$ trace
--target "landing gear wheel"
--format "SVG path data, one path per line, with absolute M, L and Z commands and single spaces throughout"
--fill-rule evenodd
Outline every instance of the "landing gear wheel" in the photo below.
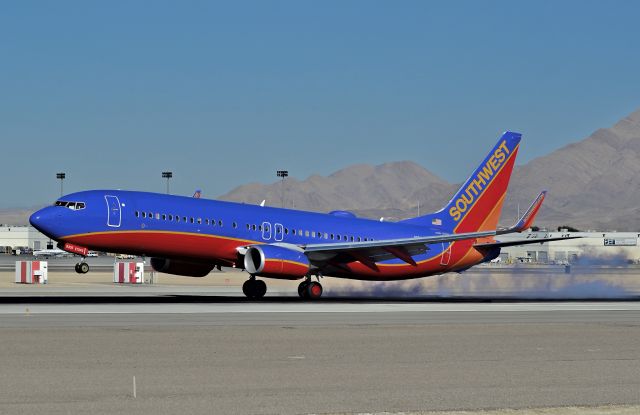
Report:
M 266 294 L 267 286 L 265 282 L 261 280 L 249 279 L 244 283 L 242 288 L 243 292 L 248 298 L 253 299 L 258 299 L 262 298 Z
M 316 282 L 310 282 L 306 287 L 305 294 L 306 292 L 306 298 L 311 299 L 313 300 L 318 299 L 322 296 L 323 290 L 323 289 L 320 283 Z
M 248 280 L 243 283 L 242 290 L 245 296 L 249 298 L 252 298 L 252 293 L 251 289 L 253 284 L 252 285 L 252 280 Z
M 82 262 L 78 264 L 78 269 L 82 275 L 88 273 L 90 268 L 88 264 L 84 262 Z
M 80 268 L 79 269 L 80 264 L 78 263 L 76 263 L 75 266 L 75 272 L 79 274 L 81 273 Z
M 255 298 L 263 298 L 267 291 L 267 287 L 266 283 L 262 280 L 256 280 L 254 281 L 255 293 Z
M 300 283 L 298 287 L 298 295 L 302 298 L 307 298 L 307 293 L 306 293 L 309 282 L 308 281 L 304 281 Z

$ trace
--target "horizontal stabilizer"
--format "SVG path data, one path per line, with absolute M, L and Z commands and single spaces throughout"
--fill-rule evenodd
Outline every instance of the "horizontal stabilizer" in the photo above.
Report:
M 487 248 L 500 248 L 512 246 L 517 246 L 531 244 L 540 243 L 540 244 L 553 241 L 575 239 L 582 238 L 579 236 L 575 236 L 571 237 L 563 237 L 541 238 L 535 238 L 515 240 L 500 242 L 500 241 L 485 243 L 474 244 L 474 247 L 478 249 Z
M 534 221 L 537 214 L 541 207 L 546 195 L 546 190 L 541 192 L 528 208 L 524 214 L 518 221 L 518 222 L 508 229 L 498 230 L 497 235 L 516 232 L 522 232 L 530 228 Z

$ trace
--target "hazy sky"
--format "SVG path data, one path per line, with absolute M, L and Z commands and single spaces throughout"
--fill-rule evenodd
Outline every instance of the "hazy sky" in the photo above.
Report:
M 640 106 L 640 1 L 469 1 L 320 1 L 199 2 L 195 1 L 17 1 L 0 3 L 0 134 L 2 153 L 1 207 L 31 206 L 52 201 L 60 192 L 55 172 L 66 171 L 65 192 L 99 187 L 164 191 L 161 170 L 174 170 L 172 192 L 188 194 L 201 187 L 205 197 L 214 197 L 246 182 L 274 182 L 276 169 L 286 168 L 298 179 L 316 173 L 325 175 L 351 164 L 412 160 L 450 181 L 463 181 L 503 130 L 512 129 L 524 133 L 520 164 L 608 126 Z

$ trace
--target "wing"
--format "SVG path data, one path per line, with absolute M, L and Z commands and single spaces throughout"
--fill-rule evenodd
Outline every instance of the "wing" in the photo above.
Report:
M 371 268 L 375 269 L 375 262 L 397 258 L 416 267 L 416 263 L 412 257 L 426 252 L 429 244 L 441 243 L 486 237 L 495 235 L 497 231 L 485 231 L 479 232 L 452 234 L 444 234 L 422 237 L 405 238 L 358 242 L 352 242 L 321 244 L 310 244 L 302 247 L 309 260 L 316 262 L 331 260 L 338 263 L 343 263 L 355 261 L 359 261 Z

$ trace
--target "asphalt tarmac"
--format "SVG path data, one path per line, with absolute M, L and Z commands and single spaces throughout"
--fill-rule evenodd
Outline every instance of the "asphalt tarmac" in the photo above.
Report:
M 109 294 L 69 295 L 60 291 L 29 296 L 0 292 L 0 413 L 99 413 L 254 413 L 258 414 L 415 412 L 437 410 L 463 410 L 640 404 L 640 302 L 485 302 L 414 300 L 329 299 L 309 304 L 290 296 L 272 296 L 259 303 L 228 295 L 225 286 L 197 294 L 185 290 L 172 294 L 163 291 L 115 296 Z M 640 407 L 625 407 L 629 414 Z

